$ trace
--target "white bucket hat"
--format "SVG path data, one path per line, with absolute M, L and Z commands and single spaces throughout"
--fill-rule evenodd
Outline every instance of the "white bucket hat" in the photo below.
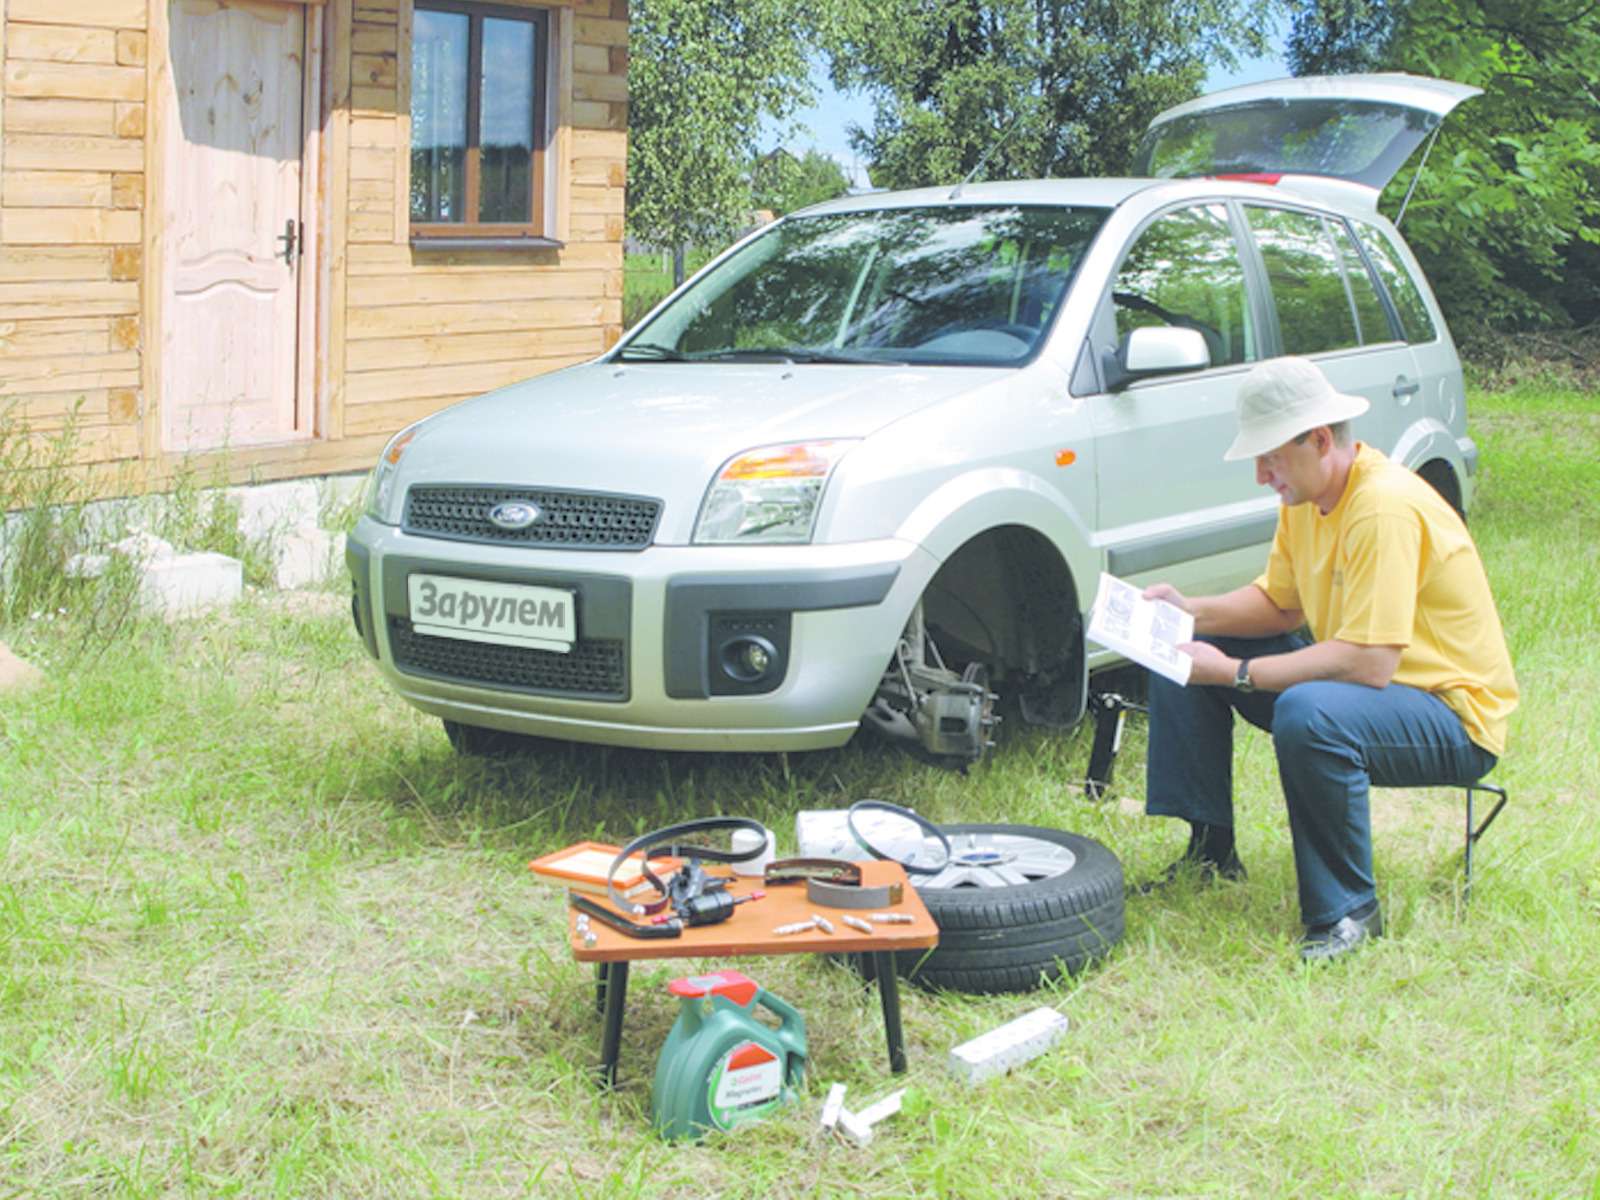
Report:
M 1363 414 L 1371 407 L 1365 398 L 1337 392 L 1316 364 L 1302 357 L 1284 356 L 1259 363 L 1243 378 L 1237 398 L 1238 435 L 1223 457 L 1228 461 L 1252 458 L 1272 450 L 1315 427 L 1334 424 Z

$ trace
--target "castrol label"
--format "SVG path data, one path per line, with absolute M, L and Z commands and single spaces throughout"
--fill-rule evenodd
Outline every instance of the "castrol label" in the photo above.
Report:
M 768 1049 L 751 1040 L 734 1045 L 717 1063 L 710 1074 L 709 1100 L 712 1118 L 718 1127 L 726 1129 L 739 1122 L 762 1114 L 781 1098 L 783 1081 L 783 1062 Z

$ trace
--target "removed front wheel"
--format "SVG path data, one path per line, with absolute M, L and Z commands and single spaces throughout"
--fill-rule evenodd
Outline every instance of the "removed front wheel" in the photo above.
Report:
M 939 945 L 930 952 L 904 951 L 895 954 L 899 972 L 920 986 L 980 994 L 1030 991 L 1065 974 L 1074 974 L 1108 954 L 1124 935 L 1124 887 L 1121 863 L 1109 849 L 1090 838 L 1044 827 L 997 824 L 958 824 L 941 826 L 952 842 L 951 862 L 937 874 L 911 879 L 940 932 Z

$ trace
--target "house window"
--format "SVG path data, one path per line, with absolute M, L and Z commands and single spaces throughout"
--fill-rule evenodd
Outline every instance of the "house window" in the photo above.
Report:
M 546 131 L 546 66 L 549 55 L 549 14 L 542 10 L 440 0 L 416 0 L 412 56 L 410 210 L 411 234 L 422 237 L 483 237 L 538 236 L 544 233 L 543 184 Z

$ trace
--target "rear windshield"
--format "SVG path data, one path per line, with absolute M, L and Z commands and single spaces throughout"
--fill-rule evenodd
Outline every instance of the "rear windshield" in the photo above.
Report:
M 1136 157 L 1135 174 L 1156 177 L 1192 177 L 1208 175 L 1275 173 L 1306 174 L 1346 179 L 1381 189 L 1440 120 L 1425 110 L 1367 100 L 1297 98 L 1293 100 L 1264 100 L 1180 116 L 1147 131 Z
M 623 360 L 682 361 L 785 359 L 801 362 L 913 363 L 943 365 L 1017 365 L 1029 359 L 1041 343 L 1088 246 L 1108 213 L 1103 208 L 940 206 L 787 218 L 722 262 L 640 329 L 616 354 Z

